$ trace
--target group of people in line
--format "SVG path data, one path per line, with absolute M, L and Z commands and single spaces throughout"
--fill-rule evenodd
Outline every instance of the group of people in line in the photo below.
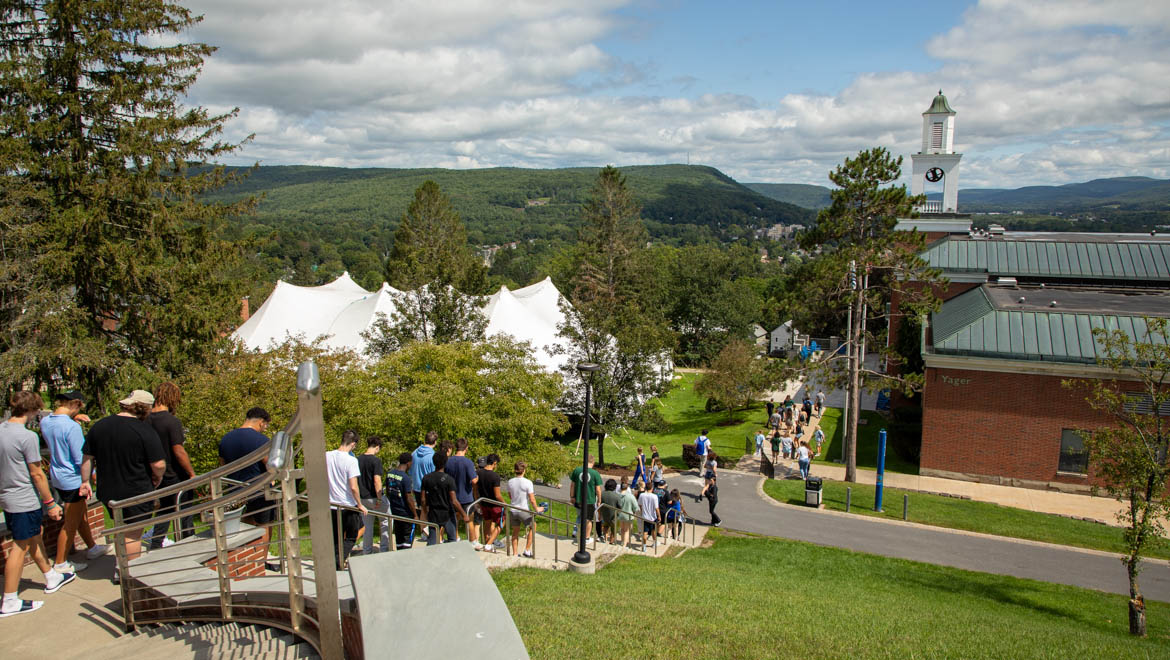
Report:
M 814 399 L 806 394 L 799 407 L 789 394 L 778 407 L 771 399 L 766 405 L 768 420 L 766 429 L 759 429 L 755 437 L 756 455 L 764 457 L 764 442 L 770 437 L 772 464 L 778 463 L 782 459 L 796 461 L 802 479 L 808 479 L 812 459 L 821 455 L 825 437 L 823 430 L 818 425 L 810 440 L 804 437 L 813 416 L 820 417 L 823 411 L 825 396 L 824 391 L 818 391 Z

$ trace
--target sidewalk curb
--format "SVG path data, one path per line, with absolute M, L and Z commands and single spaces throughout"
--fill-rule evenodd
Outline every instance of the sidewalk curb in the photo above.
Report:
M 1084 554 L 1123 560 L 1122 554 L 1079 547 L 984 533 L 912 522 L 855 514 L 824 508 L 816 509 L 779 502 L 765 493 L 763 489 L 765 478 L 761 476 L 757 481 L 756 488 L 758 496 L 768 503 L 774 506 L 818 513 L 824 515 L 861 519 L 884 524 L 922 529 L 964 536 L 978 537 L 998 541 L 1005 541 L 1030 546 L 1078 552 Z M 1141 562 L 1170 567 L 1170 560 L 1143 557 Z

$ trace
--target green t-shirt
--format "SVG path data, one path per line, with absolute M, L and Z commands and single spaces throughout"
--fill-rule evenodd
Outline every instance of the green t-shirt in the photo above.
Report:
M 602 478 L 598 471 L 591 468 L 589 469 L 587 478 L 581 479 L 582 467 L 577 467 L 571 472 L 570 479 L 576 489 L 577 501 L 587 504 L 596 504 L 596 489 L 603 484 Z M 584 496 L 580 491 L 584 485 Z

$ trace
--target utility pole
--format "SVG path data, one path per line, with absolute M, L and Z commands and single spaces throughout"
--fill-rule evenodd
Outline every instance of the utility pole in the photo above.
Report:
M 843 433 L 845 457 L 846 481 L 856 482 L 856 451 L 858 422 L 860 410 L 860 365 L 863 347 L 864 290 L 859 286 L 855 261 L 850 262 L 850 286 L 854 293 L 854 298 L 850 306 L 850 339 L 855 348 L 850 352 L 847 397 L 851 416 Z

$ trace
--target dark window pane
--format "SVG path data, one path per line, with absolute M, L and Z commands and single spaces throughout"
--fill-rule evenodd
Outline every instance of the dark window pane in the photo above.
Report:
M 1083 438 L 1080 432 L 1075 430 L 1067 429 L 1062 430 L 1060 454 L 1058 468 L 1062 472 L 1070 472 L 1083 474 L 1087 472 L 1088 453 L 1084 446 Z

